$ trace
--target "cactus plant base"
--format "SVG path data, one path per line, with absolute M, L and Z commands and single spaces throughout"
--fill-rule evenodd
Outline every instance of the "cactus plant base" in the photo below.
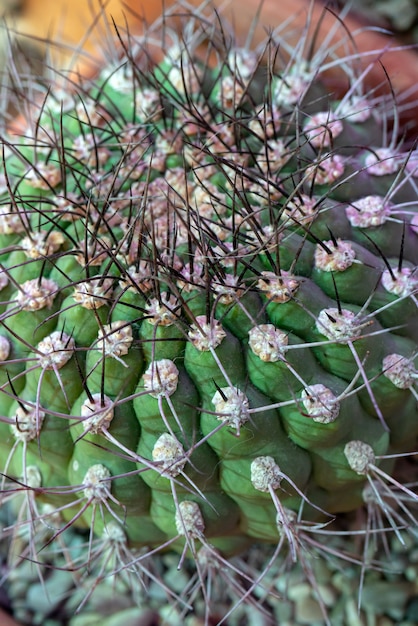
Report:
M 13 612 L 19 624 L 31 626 L 42 623 L 51 626 L 91 626 L 99 621 L 106 626 L 115 626 L 119 623 L 172 626 L 183 623 L 189 626 L 205 623 L 205 602 L 197 595 L 192 610 L 185 615 L 154 581 L 144 578 L 145 588 L 136 579 L 116 580 L 94 567 L 89 573 L 79 577 L 60 569 L 65 563 L 59 545 L 53 545 L 41 559 L 42 583 L 36 565 L 28 561 L 22 563 L 10 573 L 5 586 Z M 376 623 L 392 626 L 396 625 L 411 626 L 416 623 L 416 589 L 418 578 L 418 542 L 402 531 L 404 546 L 393 536 L 390 541 L 390 553 L 383 550 L 375 556 L 381 561 L 383 571 L 372 570 L 366 573 L 360 611 L 358 611 L 358 566 L 346 564 L 342 570 L 338 559 L 323 561 L 313 558 L 312 563 L 321 594 L 328 608 L 330 622 L 336 626 Z M 296 626 L 306 624 L 322 626 L 324 622 L 315 594 L 301 566 L 295 567 L 292 572 L 284 572 L 281 561 L 277 560 L 270 569 L 262 586 L 252 592 L 252 602 L 241 603 L 229 617 L 227 623 L 233 625 L 281 623 Z M 178 557 L 172 553 L 166 553 L 153 566 L 153 571 L 173 590 L 180 593 L 185 585 L 192 585 L 196 577 L 193 562 L 186 559 L 182 570 L 178 570 Z M 213 611 L 212 620 L 221 619 L 240 598 L 234 590 L 232 578 L 226 586 L 225 579 L 215 576 L 211 593 Z M 255 545 L 242 557 L 233 559 L 236 567 L 248 571 L 261 570 L 271 558 L 271 552 L 267 546 Z M 353 537 L 334 537 L 331 541 L 334 550 L 358 552 L 357 539 Z M 74 557 L 86 540 L 86 534 L 72 528 L 67 543 Z M 345 516 L 340 529 L 358 530 L 359 520 L 353 514 Z M 10 542 L 5 537 L 0 544 L 2 557 L 6 560 Z M 3 526 L 10 524 L 10 513 L 4 507 L 1 517 Z M 83 603 L 83 611 L 76 613 L 77 607 Z
M 237 42 L 227 23 L 211 12 L 208 2 L 191 12 L 184 1 L 138 41 L 119 31 L 122 53 L 109 60 L 95 80 L 76 86 L 58 74 L 51 84 L 38 83 L 22 135 L 3 133 L 3 174 L 0 180 L 0 410 L 1 501 L 10 504 L 16 519 L 4 531 L 12 536 L 11 560 L 32 562 L 43 582 L 42 558 L 60 544 L 64 562 L 57 570 L 69 569 L 78 581 L 85 571 L 127 583 L 142 597 L 144 578 L 156 584 L 181 616 L 191 612 L 199 596 L 207 626 L 214 620 L 213 578 L 224 577 L 238 597 L 216 622 L 224 623 L 245 604 L 252 608 L 256 593 L 272 594 L 266 583 L 274 568 L 288 578 L 300 567 L 318 601 L 323 622 L 332 624 L 312 558 L 324 563 L 330 558 L 357 567 L 360 603 L 366 575 L 383 567 L 376 555 L 392 540 L 407 545 L 403 534 L 417 536 L 416 485 L 412 476 L 397 478 L 395 462 L 412 460 L 417 451 L 418 263 L 418 154 L 403 136 L 394 97 L 367 92 L 350 53 L 338 61 L 345 90 L 337 95 L 327 87 L 327 71 L 337 64 L 325 41 L 317 44 L 306 31 L 292 49 L 279 29 L 259 48 Z M 165 582 L 157 563 L 174 554 L 179 572 L 193 566 L 193 577 L 178 590 Z M 271 550 L 267 562 L 251 568 L 241 556 L 255 544 Z M 364 525 L 340 535 L 343 516 L 364 509 Z M 358 540 L 363 549 L 359 554 L 331 543 L 344 537 Z M 73 555 L 67 540 L 75 528 L 85 535 Z M 82 615 L 89 594 L 76 608 Z

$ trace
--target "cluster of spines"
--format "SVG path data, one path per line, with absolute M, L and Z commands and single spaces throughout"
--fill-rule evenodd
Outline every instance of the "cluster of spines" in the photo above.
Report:
M 375 460 L 390 451 L 407 452 L 417 434 L 416 381 L 417 238 L 415 152 L 396 151 L 393 144 L 353 151 L 353 136 L 374 147 L 382 121 L 372 116 L 368 99 L 353 92 L 332 108 L 319 82 L 314 84 L 308 70 L 268 76 L 263 101 L 256 92 L 263 73 L 257 54 L 231 48 L 224 64 L 212 73 L 192 60 L 192 51 L 173 49 L 149 76 L 131 63 L 106 71 L 87 97 L 53 101 L 53 91 L 44 100 L 34 135 L 22 142 L 6 140 L 2 202 L 2 389 L 4 474 L 17 477 L 39 501 L 53 502 L 64 523 L 52 536 L 59 536 L 69 523 L 87 527 L 100 534 L 116 522 L 132 545 L 186 548 L 197 558 L 197 541 L 212 555 L 242 550 L 251 538 L 272 543 L 285 536 L 294 561 L 303 543 L 292 516 L 302 505 L 306 519 L 353 509 L 363 502 L 365 476 L 369 479 L 376 498 L 394 528 L 414 519 L 407 505 L 399 518 L 386 502 L 393 491 Z M 349 459 L 352 447 L 366 452 L 361 469 Z M 28 522 L 45 517 L 28 503 Z M 396 485 L 413 502 L 412 490 Z M 263 469 L 261 481 L 253 476 Z

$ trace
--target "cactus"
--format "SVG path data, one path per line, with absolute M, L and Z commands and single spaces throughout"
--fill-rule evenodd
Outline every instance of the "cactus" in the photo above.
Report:
M 180 593 L 161 586 L 184 615 L 191 609 L 198 589 L 206 602 L 205 624 L 211 619 L 210 571 L 220 567 L 227 579 L 234 579 L 241 595 L 231 609 L 252 598 L 275 559 L 282 559 L 285 570 L 300 562 L 312 587 L 318 589 L 310 558 L 312 553 L 325 557 L 333 552 L 327 543 L 345 514 L 365 507 L 367 523 L 359 533 L 365 553 L 338 552 L 341 559 L 358 565 L 361 575 L 376 565 L 367 548 L 390 532 L 404 542 L 401 530 L 417 531 L 414 485 L 397 480 L 395 460 L 414 455 L 417 439 L 418 152 L 401 138 L 397 108 L 389 98 L 366 92 L 349 59 L 340 64 L 347 91 L 337 98 L 327 87 L 326 71 L 334 61 L 309 54 L 306 39 L 293 51 L 273 32 L 263 48 L 239 47 L 226 24 L 208 15 L 204 7 L 190 15 L 181 37 L 164 22 L 163 59 L 154 62 L 152 31 L 137 56 L 129 39 L 123 57 L 108 63 L 92 82 L 61 90 L 53 83 L 34 104 L 24 134 L 3 136 L 3 171 L 0 182 L 1 302 L 1 434 L 2 498 L 18 504 L 14 533 L 29 533 L 27 556 L 37 563 L 46 547 L 76 527 L 87 532 L 88 542 L 77 567 L 87 569 L 112 546 L 119 556 L 113 572 L 150 573 L 147 564 L 169 550 L 179 553 L 179 565 L 194 564 L 197 583 Z M 233 560 L 255 542 L 271 546 L 271 562 L 254 574 L 238 569 Z M 330 623 L 325 604 L 320 601 L 324 622 Z M 209 52 L 203 59 L 199 47 L 205 42 Z

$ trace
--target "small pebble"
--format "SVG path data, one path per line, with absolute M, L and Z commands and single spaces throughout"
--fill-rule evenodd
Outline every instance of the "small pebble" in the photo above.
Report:
M 291 586 L 290 585 L 287 596 L 290 600 L 296 602 L 300 601 L 300 600 L 310 596 L 311 592 L 311 586 L 306 582 Z
M 299 624 L 313 626 L 313 623 L 317 621 L 321 622 L 324 621 L 324 616 L 320 606 L 318 602 L 312 597 L 305 596 L 300 598 L 295 601 L 295 618 Z
M 403 616 L 405 607 L 411 594 L 411 587 L 409 583 L 392 583 L 389 585 L 385 580 L 364 585 L 361 601 L 361 605 L 364 610 L 375 613 L 379 615 L 386 613 L 393 617 L 399 617 L 399 613 Z
M 322 601 L 328 608 L 334 605 L 336 601 L 336 593 L 334 589 L 329 585 L 324 585 L 318 584 L 318 590 L 317 590 Z

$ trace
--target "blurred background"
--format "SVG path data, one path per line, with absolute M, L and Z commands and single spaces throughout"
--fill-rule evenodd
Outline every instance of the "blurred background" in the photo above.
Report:
M 418 42 L 418 0 L 351 0 L 351 4 L 355 10 L 364 15 L 370 21 L 387 28 L 394 32 L 406 42 Z M 340 5 L 349 4 L 348 0 L 339 2 Z
M 79 73 L 89 76 L 96 71 L 98 58 L 105 56 L 113 58 L 119 48 L 114 28 L 104 16 L 111 16 L 124 36 L 129 32 L 135 35 L 144 30 L 144 24 L 151 23 L 161 14 L 163 4 L 167 6 L 174 4 L 175 0 L 0 0 L 0 127 L 14 118 L 17 112 L 22 112 L 22 101 L 33 102 L 36 97 L 34 76 L 44 76 L 46 86 L 49 78 L 56 78 L 59 72 L 65 74 L 71 70 L 76 81 Z M 380 49 L 394 43 L 377 33 L 384 29 L 393 32 L 400 43 L 418 45 L 418 0 L 315 0 L 315 8 L 327 5 L 335 12 L 350 8 L 350 14 L 344 20 L 350 32 L 359 31 L 365 26 L 375 27 L 377 31 L 356 37 L 357 51 Z M 299 29 L 303 27 L 311 0 L 206 0 L 214 3 L 217 8 L 226 9 L 227 18 L 231 19 L 237 33 L 243 36 L 262 2 L 262 26 L 273 28 L 291 18 Z M 405 54 L 385 55 L 384 63 L 397 92 L 411 93 L 405 98 L 413 103 L 409 107 L 413 126 L 417 126 L 418 54 L 409 50 Z M 381 72 L 372 70 L 367 83 L 373 88 L 385 80 Z M 196 8 L 202 0 L 182 0 Z M 264 36 L 266 31 L 259 28 L 258 35 Z
M 87 55 L 96 56 L 106 36 L 104 22 L 100 17 L 105 12 L 113 17 L 122 28 L 128 25 L 133 32 L 140 30 L 143 20 L 151 22 L 160 14 L 163 0 L 0 0 L 0 71 L 10 69 L 10 65 L 14 65 L 23 73 L 32 67 L 37 73 L 43 63 L 53 62 L 71 62 L 74 50 L 82 48 Z M 335 10 L 347 6 L 351 6 L 355 15 L 369 24 L 391 30 L 405 43 L 418 42 L 418 0 L 331 0 L 327 3 Z M 239 7 L 240 11 L 249 14 L 254 13 L 261 0 L 225 0 L 225 2 L 215 2 L 219 7 L 221 4 Z M 275 2 L 273 6 L 277 14 L 277 23 L 289 17 L 288 12 L 301 5 L 285 2 Z M 192 4 L 198 5 L 200 0 L 191 0 Z M 265 0 L 265 5 L 271 4 L 270 0 Z M 47 44 L 42 40 L 56 43 Z

